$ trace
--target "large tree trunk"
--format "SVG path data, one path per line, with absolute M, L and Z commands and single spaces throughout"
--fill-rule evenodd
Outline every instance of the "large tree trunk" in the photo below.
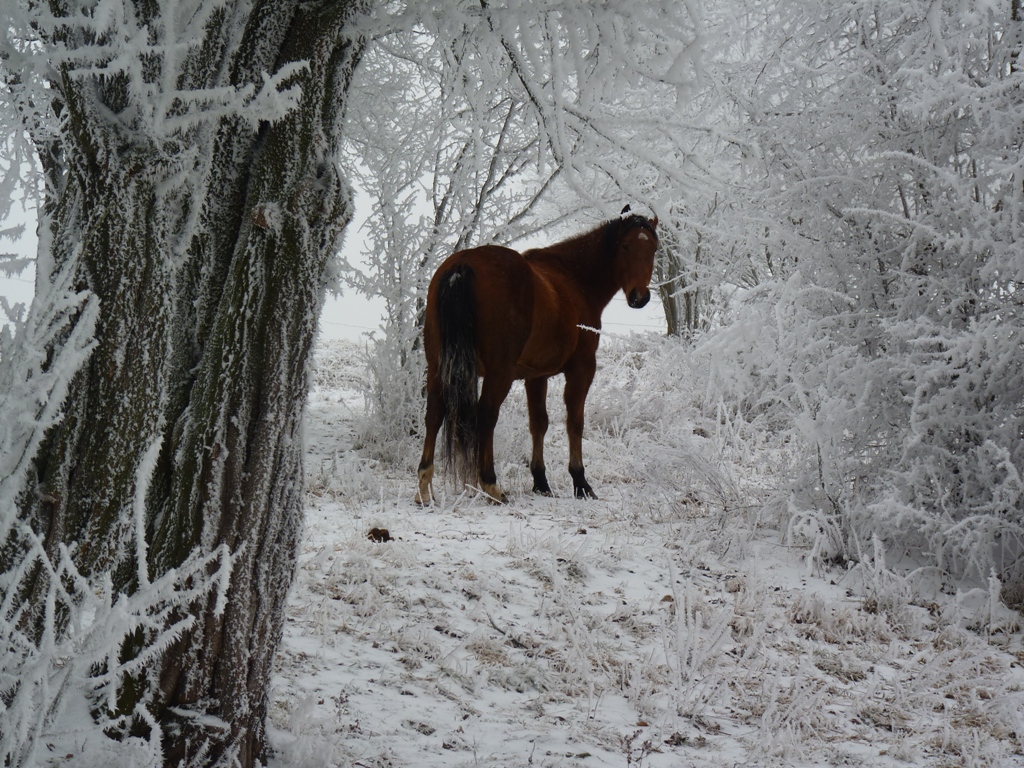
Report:
M 307 366 L 323 297 L 326 268 L 350 215 L 350 201 L 335 162 L 348 85 L 362 48 L 342 32 L 357 2 L 259 0 L 242 12 L 228 2 L 207 24 L 207 37 L 183 65 L 177 88 L 244 87 L 301 60 L 290 81 L 303 89 L 297 107 L 273 124 L 232 115 L 186 129 L 168 143 L 125 128 L 138 105 L 124 76 L 68 76 L 55 84 L 64 125 L 51 220 L 55 267 L 77 261 L 80 287 L 94 293 L 100 302 L 95 351 L 73 382 L 64 420 L 44 441 L 22 509 L 55 560 L 65 544 L 83 575 L 111 571 L 117 588 L 129 593 L 195 556 L 221 551 L 232 560 L 228 592 L 208 595 L 188 610 L 196 619 L 153 668 L 125 683 L 118 704 L 129 716 L 142 701 L 161 729 L 167 764 L 253 763 L 266 758 L 265 721 L 272 659 L 282 631 L 284 603 L 293 573 L 301 514 L 302 462 L 301 423 L 307 388 Z M 147 546 L 139 548 L 133 523 L 144 513 Z M 147 638 L 139 637 L 122 655 L 138 654 Z M 26 600 L 40 599 L 44 589 L 28 585 Z M 131 727 L 138 733 L 152 729 L 136 717 Z M 140 17 L 153 5 L 139 2 Z M 138 552 L 149 553 L 140 571 Z

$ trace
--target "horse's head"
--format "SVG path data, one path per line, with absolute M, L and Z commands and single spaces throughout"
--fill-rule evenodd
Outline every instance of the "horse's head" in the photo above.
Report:
M 650 282 L 653 270 L 655 252 L 658 246 L 658 237 L 656 229 L 658 222 L 657 215 L 651 219 L 635 214 L 627 216 L 628 205 L 619 224 L 620 228 L 617 249 L 615 256 L 615 278 L 625 295 L 630 308 L 643 308 L 650 300 Z

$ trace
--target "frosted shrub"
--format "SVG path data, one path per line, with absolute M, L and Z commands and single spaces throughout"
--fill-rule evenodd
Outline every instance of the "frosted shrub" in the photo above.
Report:
M 712 368 L 708 391 L 720 398 L 723 415 L 769 430 L 795 457 L 773 505 L 782 527 L 803 531 L 830 529 L 827 542 L 818 535 L 804 536 L 809 549 L 826 545 L 848 558 L 859 558 L 858 544 L 877 536 L 890 550 L 938 565 L 949 573 L 983 581 L 993 567 L 1004 585 L 1024 580 L 1022 405 L 1024 401 L 1024 327 L 1019 296 L 1024 264 L 1020 255 L 1022 198 L 1019 189 L 1021 103 L 1007 95 L 1021 87 L 1016 26 L 1008 8 L 975 3 L 944 4 L 894 0 L 876 4 L 868 15 L 858 3 L 765 4 L 762 40 L 767 52 L 785 44 L 772 31 L 785 29 L 786 41 L 804 35 L 800 68 L 770 56 L 750 75 L 753 91 L 742 104 L 764 156 L 747 170 L 750 185 L 762 187 L 739 222 L 750 231 L 761 223 L 762 249 L 749 258 L 768 279 L 742 297 L 733 322 L 705 341 Z
M 370 381 L 365 391 L 367 404 L 366 416 L 362 432 L 364 440 L 380 458 L 401 465 L 418 457 L 417 437 L 421 434 L 424 409 L 425 361 L 419 338 L 420 329 L 413 322 L 397 320 L 388 325 L 384 338 L 372 338 L 367 354 L 367 365 Z
M 365 356 L 362 345 L 353 342 L 340 340 L 327 340 L 320 338 L 316 345 L 311 365 L 310 380 L 313 389 L 325 392 L 348 390 L 362 390 L 366 385 L 366 377 L 363 373 L 361 363 Z
M 1010 568 L 1021 555 L 1021 443 L 1015 436 L 1018 420 L 1006 394 L 1021 385 L 1016 368 L 996 368 L 995 335 L 976 326 L 955 334 L 954 345 L 934 334 L 929 346 L 924 338 L 900 339 L 907 329 L 899 323 L 884 325 L 869 314 L 846 311 L 849 301 L 807 284 L 799 272 L 787 281 L 769 286 L 758 298 L 775 303 L 769 314 L 759 300 L 743 310 L 738 321 L 715 336 L 710 389 L 717 391 L 728 414 L 774 432 L 780 443 L 792 441 L 799 460 L 791 472 L 782 524 L 823 559 L 858 557 L 856 541 L 868 541 L 874 534 L 911 552 L 932 552 L 944 568 L 983 577 L 993 566 L 1009 580 L 1021 578 Z M 1008 349 L 999 355 L 1004 361 L 1015 353 Z
M 652 334 L 624 336 L 605 335 L 599 348 L 597 381 L 586 402 L 587 429 L 596 450 L 613 457 L 617 471 L 633 481 L 648 483 L 653 498 L 660 496 L 670 500 L 674 511 L 690 505 L 709 505 L 719 509 L 734 508 L 745 493 L 732 478 L 719 443 L 715 439 L 716 425 L 700 412 L 697 382 L 702 379 L 701 360 L 683 339 Z

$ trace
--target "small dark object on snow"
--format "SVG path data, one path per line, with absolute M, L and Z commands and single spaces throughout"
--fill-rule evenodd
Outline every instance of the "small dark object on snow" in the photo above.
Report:
M 368 538 L 372 541 L 379 543 L 387 542 L 393 540 L 388 530 L 388 529 L 373 527 L 368 534 Z
M 675 731 L 668 739 L 665 739 L 665 744 L 672 747 L 678 747 L 687 746 L 700 749 L 707 746 L 707 739 L 701 735 L 694 738 L 685 736 Z

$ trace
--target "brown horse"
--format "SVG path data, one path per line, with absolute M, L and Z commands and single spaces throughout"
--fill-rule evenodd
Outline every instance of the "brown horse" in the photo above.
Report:
M 525 379 L 532 445 L 531 469 L 535 492 L 550 495 L 543 457 L 543 440 L 549 423 L 546 405 L 547 381 L 553 375 L 564 374 L 570 473 L 577 498 L 597 497 L 585 478 L 582 453 L 585 399 L 594 377 L 602 311 L 620 288 L 634 309 L 647 305 L 657 239 L 657 220 L 630 214 L 627 205 L 621 216 L 586 233 L 548 247 L 520 253 L 502 246 L 488 245 L 454 253 L 438 269 L 429 284 L 424 332 L 427 373 L 426 433 L 418 474 L 417 502 L 431 501 L 435 443 L 442 422 L 446 422 L 445 459 L 460 479 L 472 483 L 479 478 L 480 488 L 495 501 L 507 500 L 496 481 L 492 438 L 500 409 L 515 379 Z M 478 394 L 478 377 L 484 377 Z

